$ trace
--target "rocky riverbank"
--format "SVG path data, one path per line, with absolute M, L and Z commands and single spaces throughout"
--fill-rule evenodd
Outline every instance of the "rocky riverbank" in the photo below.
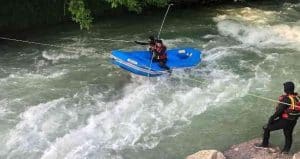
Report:
M 254 147 L 254 143 L 260 143 L 262 139 L 254 139 L 243 143 L 231 146 L 229 149 L 222 153 L 216 150 L 203 150 L 189 156 L 185 158 L 188 159 L 300 159 L 300 152 L 295 154 L 281 154 L 280 152 L 280 148 L 277 146 L 271 145 L 270 148 L 258 148 Z

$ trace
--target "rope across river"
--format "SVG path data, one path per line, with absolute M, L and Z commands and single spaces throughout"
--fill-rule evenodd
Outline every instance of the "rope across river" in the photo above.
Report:
M 4 37 L 0 37 L 0 39 L 5 40 L 19 42 L 23 43 L 32 44 L 46 46 L 54 47 L 59 48 L 70 49 L 74 49 L 76 48 L 69 47 L 58 45 L 51 44 L 38 42 L 29 41 L 25 40 L 21 40 L 17 39 Z
M 23 43 L 39 45 L 44 46 L 46 46 L 58 48 L 66 49 L 70 51 L 72 50 L 72 52 L 76 52 L 82 49 L 77 49 L 79 48 L 65 46 L 52 44 L 39 42 L 23 40 L 11 38 L 5 37 L 0 36 L 0 39 L 5 40 L 19 42 Z M 96 40 L 104 41 L 121 42 L 129 43 L 133 43 L 133 41 L 122 40 L 114 39 L 105 39 L 101 38 Z
M 246 95 L 258 98 L 269 101 L 276 103 L 279 103 L 291 106 L 291 104 L 279 101 L 280 100 L 276 100 L 262 96 L 257 95 L 253 93 L 246 93 Z M 201 81 L 197 79 L 191 78 L 182 77 L 174 75 L 176 76 L 174 77 L 177 77 L 183 79 L 189 80 L 199 83 L 206 84 L 210 84 L 207 82 Z

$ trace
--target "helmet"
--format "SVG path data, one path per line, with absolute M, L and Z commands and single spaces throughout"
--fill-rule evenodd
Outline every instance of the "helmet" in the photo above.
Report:
M 282 85 L 284 85 L 284 92 L 288 94 L 290 94 L 294 93 L 294 89 L 295 87 L 294 83 L 289 81 L 290 82 L 286 82 Z

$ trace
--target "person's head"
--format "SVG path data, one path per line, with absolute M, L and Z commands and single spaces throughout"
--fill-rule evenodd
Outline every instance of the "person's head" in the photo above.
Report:
M 157 40 L 156 43 L 156 45 L 160 47 L 160 46 L 164 45 L 163 44 L 162 40 Z
M 284 88 L 284 92 L 288 94 L 294 94 L 294 90 L 295 86 L 294 83 L 289 81 L 290 82 L 286 82 L 283 84 Z

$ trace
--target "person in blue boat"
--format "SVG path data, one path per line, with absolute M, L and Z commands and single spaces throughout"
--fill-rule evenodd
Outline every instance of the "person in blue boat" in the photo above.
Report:
M 283 150 L 282 148 L 282 153 L 287 154 L 290 150 L 292 143 L 292 137 L 294 128 L 300 115 L 300 98 L 297 93 L 293 92 L 295 87 L 293 82 L 285 82 L 283 85 L 285 94 L 279 97 L 280 102 L 276 108 L 276 110 L 274 114 L 270 117 L 268 122 L 263 128 L 264 132 L 263 139 L 262 143 L 259 143 L 255 144 L 255 147 L 260 148 L 267 148 L 269 145 L 270 132 L 273 131 L 283 129 L 283 131 L 285 138 L 285 144 Z
M 153 60 L 154 62 L 158 62 L 161 68 L 163 68 L 167 70 L 169 71 L 167 72 L 171 72 L 170 68 L 166 65 L 167 59 L 167 52 L 166 54 L 167 47 L 163 44 L 162 40 L 156 40 L 155 46 L 153 51 L 154 55 L 153 56 Z
M 166 51 L 167 49 L 165 45 L 163 44 L 162 40 L 159 40 L 157 39 L 153 36 L 149 36 L 148 42 L 143 42 L 133 41 L 136 43 L 142 45 L 149 45 L 149 50 L 151 54 L 151 60 L 153 60 L 153 62 L 158 62 L 161 68 L 167 69 L 170 74 L 171 72 L 170 68 L 166 65 L 167 59 L 167 55 Z

